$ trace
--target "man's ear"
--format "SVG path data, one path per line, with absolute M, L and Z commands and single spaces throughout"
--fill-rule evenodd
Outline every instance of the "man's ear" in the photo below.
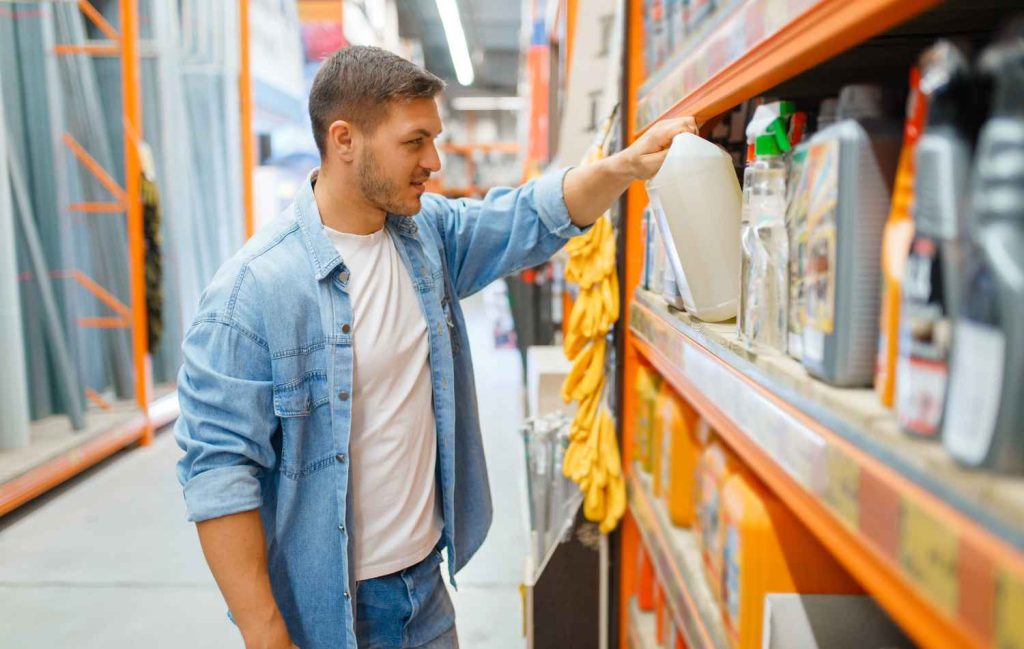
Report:
M 327 147 L 332 155 L 346 162 L 352 162 L 355 158 L 355 144 L 358 136 L 353 127 L 349 122 L 342 120 L 336 120 L 329 125 L 327 133 Z

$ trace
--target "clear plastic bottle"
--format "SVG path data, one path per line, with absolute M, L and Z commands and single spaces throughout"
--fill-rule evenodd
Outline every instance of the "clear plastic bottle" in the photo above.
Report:
M 749 311 L 745 323 L 749 324 L 748 341 L 762 345 L 782 353 L 786 351 L 788 316 L 788 236 L 785 223 L 786 205 L 786 163 L 774 136 L 764 135 L 756 139 L 756 162 L 751 168 L 748 216 L 750 228 L 749 244 L 752 248 L 747 300 Z

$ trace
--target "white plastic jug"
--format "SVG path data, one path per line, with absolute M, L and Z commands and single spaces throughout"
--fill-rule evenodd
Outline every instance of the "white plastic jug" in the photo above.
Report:
M 693 304 L 685 304 L 686 310 L 702 320 L 713 322 L 727 320 L 736 316 L 739 290 L 741 191 L 731 157 L 720 147 L 693 134 L 685 133 L 675 137 L 661 169 L 646 185 L 651 204 L 662 232 L 670 263 L 677 275 L 679 285 L 687 285 Z

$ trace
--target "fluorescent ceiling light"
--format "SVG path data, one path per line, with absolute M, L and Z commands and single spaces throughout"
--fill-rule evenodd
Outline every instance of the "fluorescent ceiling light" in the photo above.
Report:
M 517 111 L 525 108 L 525 102 L 523 98 L 519 96 L 463 96 L 452 98 L 451 102 L 453 110 L 464 111 Z
M 474 81 L 474 73 L 462 24 L 459 10 L 456 0 L 435 0 L 442 22 L 450 54 L 458 82 L 464 86 L 470 86 Z

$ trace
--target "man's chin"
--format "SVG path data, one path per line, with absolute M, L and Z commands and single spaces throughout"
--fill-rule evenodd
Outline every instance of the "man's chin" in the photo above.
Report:
M 420 212 L 422 208 L 421 198 L 417 197 L 408 201 L 401 206 L 400 209 L 396 209 L 388 210 L 393 214 L 399 216 L 410 217 L 414 216 Z

